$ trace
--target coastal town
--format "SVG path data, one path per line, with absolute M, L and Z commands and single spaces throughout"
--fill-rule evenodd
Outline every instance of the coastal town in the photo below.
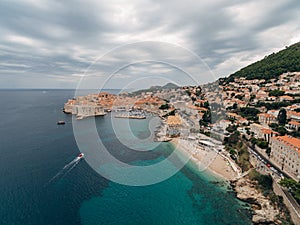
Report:
M 0 125 L 0 225 L 300 225 L 300 0 L 243 0 L 211 0 L 185 1 L 129 0 L 115 1 L 93 0 L 60 1 L 56 0 L 3 0 L 1 4 L 0 69 L 1 118 Z
M 235 185 L 254 171 L 257 173 L 272 177 L 274 185 L 278 188 L 277 194 L 282 196 L 294 220 L 299 219 L 299 206 L 292 193 L 288 192 L 284 184 L 284 180 L 299 182 L 300 172 L 300 72 L 281 74 L 277 79 L 263 80 L 265 79 L 248 80 L 242 77 L 230 81 L 221 79 L 215 83 L 196 86 L 186 86 L 180 87 L 170 84 L 157 90 L 151 89 L 130 93 L 121 93 L 117 95 L 105 92 L 70 99 L 64 106 L 64 112 L 74 114 L 78 120 L 92 116 L 104 116 L 108 113 L 113 113 L 116 118 L 142 119 L 149 115 L 155 115 L 161 117 L 161 125 L 156 132 L 156 141 L 171 141 L 190 156 L 192 160 L 199 164 L 199 168 L 208 169 L 228 180 L 236 187 L 236 192 L 240 187 Z M 270 203 L 267 208 L 259 207 L 255 212 L 253 219 L 256 223 L 275 221 L 279 215 L 278 209 Z M 215 153 L 213 159 L 206 163 L 210 151 Z M 240 199 L 248 200 L 254 196 L 242 196 L 238 195 Z M 261 202 L 269 201 L 262 195 L 256 199 L 264 199 Z M 258 200 L 255 204 L 262 206 Z M 247 182 L 246 189 L 250 186 Z M 242 188 L 240 192 L 246 192 Z

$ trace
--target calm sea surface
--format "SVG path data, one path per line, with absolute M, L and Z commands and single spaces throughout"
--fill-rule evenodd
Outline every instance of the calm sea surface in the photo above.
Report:
M 189 225 L 198 224 L 251 224 L 249 212 L 245 208 L 242 203 L 236 200 L 233 193 L 221 182 L 215 183 L 216 179 L 206 174 L 198 174 L 190 165 L 186 166 L 177 174 L 163 182 L 153 185 L 141 187 L 126 186 L 111 182 L 103 178 L 91 169 L 85 161 L 81 161 L 68 172 L 61 169 L 74 159 L 79 153 L 73 134 L 71 116 L 62 113 L 62 108 L 65 101 L 73 96 L 75 92 L 68 90 L 22 90 L 14 91 L 0 90 L 0 97 L 0 155 L 0 225 L 19 225 L 41 225 L 45 224 L 62 225 L 82 224 L 86 225 L 111 224 L 185 224 Z M 135 164 L 152 162 L 163 160 L 165 156 L 173 150 L 171 145 L 165 142 L 157 151 L 142 157 L 138 157 L 123 146 L 113 134 L 109 116 L 95 119 L 97 126 L 100 130 L 105 145 L 110 147 L 115 155 L 120 157 L 125 161 Z M 132 127 L 138 135 L 146 137 L 149 133 L 147 120 L 132 122 Z M 67 125 L 61 126 L 55 125 L 58 120 L 65 120 Z

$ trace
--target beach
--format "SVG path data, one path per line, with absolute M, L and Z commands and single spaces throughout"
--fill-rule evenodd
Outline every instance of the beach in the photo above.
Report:
M 233 180 L 239 176 L 239 172 L 236 172 L 237 170 L 227 157 L 218 153 L 212 149 L 205 149 L 199 146 L 195 145 L 192 141 L 188 140 L 183 140 L 179 138 L 174 138 L 170 141 L 176 148 L 176 149 L 180 151 L 191 159 L 197 166 L 200 171 L 204 171 L 206 170 L 228 181 Z

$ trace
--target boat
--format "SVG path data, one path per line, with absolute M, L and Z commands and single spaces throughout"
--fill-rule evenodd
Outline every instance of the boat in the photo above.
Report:
M 58 120 L 57 125 L 64 125 L 65 123 L 65 121 L 59 121 Z
M 84 158 L 84 153 L 80 153 L 78 156 L 79 159 Z

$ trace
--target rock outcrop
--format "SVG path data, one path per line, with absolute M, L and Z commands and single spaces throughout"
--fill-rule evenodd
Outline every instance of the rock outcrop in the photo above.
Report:
M 277 216 L 280 212 L 279 211 L 276 207 L 271 204 L 270 200 L 266 197 L 256 188 L 257 184 L 255 181 L 250 180 L 247 178 L 242 178 L 238 180 L 231 183 L 237 195 L 237 197 L 241 200 L 251 204 L 252 209 L 254 213 L 252 219 L 253 223 L 256 224 L 281 224 L 281 222 L 277 220 Z

